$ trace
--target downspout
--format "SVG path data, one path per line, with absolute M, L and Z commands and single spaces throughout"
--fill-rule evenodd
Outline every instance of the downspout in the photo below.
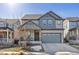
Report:
M 76 28 L 76 40 L 78 40 L 78 28 Z
M 78 28 L 78 23 L 76 21 L 76 37 L 75 35 L 76 38 L 74 39 L 78 40 L 78 31 L 77 26 Z
M 7 30 L 7 44 L 8 42 L 8 28 Z

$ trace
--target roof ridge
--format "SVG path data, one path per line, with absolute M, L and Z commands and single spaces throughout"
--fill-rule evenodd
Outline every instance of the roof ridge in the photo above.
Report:
M 63 18 L 61 17 L 54 12 L 53 11 L 49 11 L 49 13 L 53 13 L 55 15 L 60 18 Z
M 65 17 L 68 18 L 79 18 L 79 17 L 72 16 L 70 17 Z
M 52 11 L 50 11 L 44 14 L 28 14 L 24 15 L 21 19 L 39 19 L 44 16 L 44 15 L 49 14 L 55 18 L 56 19 L 64 19 Z

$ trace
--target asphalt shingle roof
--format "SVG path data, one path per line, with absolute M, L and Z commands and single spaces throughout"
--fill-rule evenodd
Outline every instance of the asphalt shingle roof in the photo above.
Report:
M 79 17 L 67 17 L 66 19 L 70 21 L 79 21 Z
M 0 19 L 0 23 L 1 22 L 12 24 L 15 24 L 18 20 L 19 19 Z
M 43 15 L 41 14 L 27 14 L 23 17 L 21 18 L 24 19 L 37 19 L 41 17 Z
M 62 17 L 58 16 L 58 15 L 51 11 L 50 11 L 45 14 L 27 14 L 20 19 L 26 19 L 27 20 L 32 19 L 30 20 L 35 19 L 39 19 L 39 18 L 44 16 L 44 15 L 48 14 L 55 18 L 56 19 L 62 19 Z

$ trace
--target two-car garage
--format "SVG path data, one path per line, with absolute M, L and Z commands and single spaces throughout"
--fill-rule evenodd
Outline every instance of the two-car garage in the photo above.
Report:
M 61 43 L 62 41 L 62 33 L 58 33 L 48 32 L 44 32 L 42 33 L 41 34 L 41 39 L 42 43 Z
M 57 33 L 42 33 L 42 42 L 45 43 L 60 43 L 61 41 L 61 34 Z

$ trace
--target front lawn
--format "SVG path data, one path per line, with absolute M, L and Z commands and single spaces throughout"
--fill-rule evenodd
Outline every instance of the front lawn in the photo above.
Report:
M 11 48 L 6 48 L 0 49 L 0 55 L 26 55 L 30 54 L 29 48 L 17 47 L 9 47 Z
M 29 48 L 17 47 L 9 47 L 11 48 L 6 48 L 0 49 L 0 51 L 4 51 L 11 52 L 17 52 L 22 51 L 26 52 L 29 51 Z

